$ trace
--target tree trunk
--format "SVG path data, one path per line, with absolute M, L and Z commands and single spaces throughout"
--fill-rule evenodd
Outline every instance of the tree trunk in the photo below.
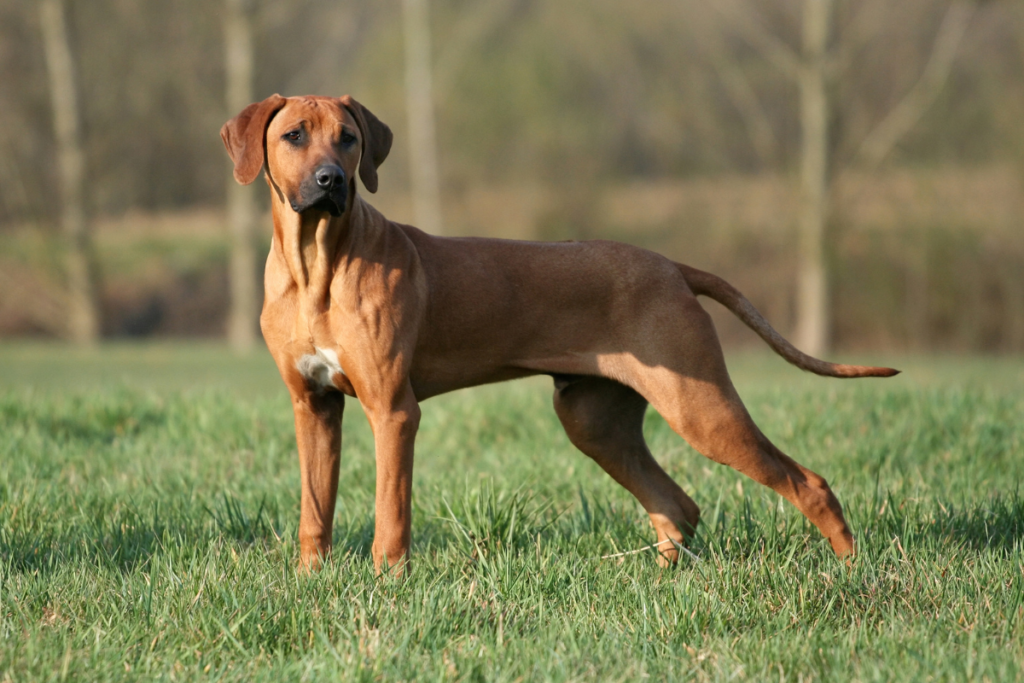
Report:
M 807 353 L 818 356 L 827 352 L 830 344 L 829 288 L 825 233 L 828 210 L 828 102 L 826 88 L 826 55 L 832 0 L 803 0 L 803 57 L 799 75 L 802 135 L 798 262 L 796 345 Z
M 1024 353 L 1024 278 L 1021 274 L 1019 267 L 1014 267 L 1014 260 L 1006 259 L 1001 269 L 1001 282 L 1004 300 L 1005 340 L 1004 349 L 1010 353 L 1019 354 Z
M 61 187 L 61 225 L 66 244 L 66 264 L 68 293 L 67 330 L 69 336 L 76 344 L 89 345 L 95 343 L 99 335 L 99 317 L 97 312 L 90 230 L 85 208 L 84 169 L 84 154 L 82 148 L 74 68 L 62 0 L 41 0 L 39 7 L 53 111 L 54 130 L 56 139 Z
M 406 66 L 405 71 L 407 115 L 409 128 L 411 185 L 415 218 L 418 227 L 432 234 L 441 234 L 441 217 L 439 178 L 434 113 L 428 0 L 403 0 Z
M 227 210 L 231 241 L 229 272 L 230 282 L 230 306 L 227 330 L 229 344 L 236 352 L 244 353 L 252 349 L 256 340 L 257 318 L 256 256 L 254 242 L 255 204 L 254 187 L 241 185 L 229 179 L 228 185 Z M 247 0 L 225 0 L 225 46 L 226 104 L 230 115 L 235 115 L 253 101 L 253 62 L 252 31 Z
M 915 244 L 909 251 L 907 258 L 906 293 L 906 303 L 905 316 L 908 333 L 909 350 L 918 353 L 925 353 L 931 350 L 929 304 L 929 274 L 928 269 L 929 251 L 928 236 L 926 230 L 917 230 L 914 239 Z

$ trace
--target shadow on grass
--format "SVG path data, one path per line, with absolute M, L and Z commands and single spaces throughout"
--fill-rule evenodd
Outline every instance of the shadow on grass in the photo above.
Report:
M 1006 555 L 1020 551 L 1024 542 L 1024 503 L 1017 490 L 1008 495 L 995 495 L 983 501 L 964 502 L 960 504 L 934 502 L 931 515 L 924 515 L 908 523 L 925 525 L 925 535 L 942 544 L 962 547 L 976 552 L 989 551 Z
M 155 504 L 147 513 L 132 505 L 110 509 L 98 506 L 68 523 L 44 518 L 35 523 L 10 528 L 0 535 L 0 560 L 13 572 L 47 574 L 67 565 L 88 564 L 112 568 L 127 574 L 146 564 L 156 552 L 169 552 L 179 557 L 206 554 L 211 547 L 226 541 L 240 547 L 273 543 L 281 537 L 280 509 L 276 500 L 263 499 L 255 508 L 225 493 L 210 506 L 204 505 L 199 510 L 185 501 L 172 502 L 168 505 Z
M 963 549 L 974 553 L 993 552 L 1006 556 L 1024 549 L 1024 502 L 1018 490 L 1008 494 L 998 493 L 986 498 L 952 503 L 936 499 L 920 499 L 900 497 L 889 494 L 872 502 L 869 510 L 862 504 L 853 503 L 850 507 L 862 535 L 890 543 L 898 538 L 901 545 L 909 551 L 913 547 L 935 550 Z
M 595 559 L 610 553 L 637 548 L 649 549 L 655 533 L 633 502 L 622 504 L 587 495 L 580 489 L 576 505 L 557 507 L 545 496 L 525 487 L 501 490 L 486 482 L 480 487 L 468 487 L 438 496 L 440 500 L 433 512 L 414 529 L 414 553 L 426 553 L 441 557 L 459 556 L 472 566 L 487 564 L 493 559 L 501 558 L 503 562 L 518 562 L 521 556 L 537 556 L 554 551 L 559 557 Z
M 899 545 L 909 552 L 912 548 L 929 553 L 964 551 L 972 555 L 993 554 L 1005 557 L 1024 551 L 1024 500 L 1018 491 L 954 503 L 931 498 L 919 499 L 888 495 L 866 504 L 865 499 L 851 502 L 847 510 L 863 549 L 884 549 L 899 539 Z M 731 501 L 713 510 L 706 510 L 689 549 L 699 555 L 710 552 L 723 557 L 739 559 L 758 554 L 783 557 L 801 548 L 809 551 L 816 546 L 824 556 L 832 557 L 827 541 L 806 518 L 788 509 L 784 514 L 775 501 L 759 505 L 755 499 L 745 497 L 741 502 Z
M 0 398 L 0 425 L 16 425 L 24 431 L 37 431 L 60 443 L 74 442 L 85 446 L 110 444 L 117 438 L 136 435 L 166 426 L 168 419 L 167 410 L 150 401 L 142 400 L 126 391 L 103 400 L 91 400 L 81 397 L 70 397 L 61 406 L 40 402 L 25 401 L 11 393 Z
M 371 557 L 371 552 L 374 535 L 374 516 L 368 515 L 361 521 L 351 521 L 347 524 L 335 524 L 333 538 L 333 553 L 340 556 L 349 555 L 363 559 Z
M 169 535 L 194 542 L 194 530 L 186 526 L 171 528 L 162 524 L 153 524 L 144 522 L 100 530 L 91 524 L 74 525 L 57 534 L 9 533 L 0 542 L 0 560 L 6 564 L 11 572 L 31 574 L 50 574 L 64 566 L 86 564 L 113 567 L 126 575 L 147 562 L 157 550 L 164 546 Z
M 239 549 L 257 546 L 269 548 L 296 531 L 282 524 L 281 506 L 275 498 L 246 502 L 224 492 L 210 504 L 197 505 L 184 500 L 155 505 L 145 512 L 132 505 L 109 509 L 95 508 L 69 522 L 44 518 L 26 525 L 10 525 L 0 533 L 0 560 L 10 572 L 48 574 L 68 565 L 95 565 L 128 574 L 146 565 L 155 553 L 169 553 L 182 560 L 205 556 L 226 546 Z M 587 558 L 642 548 L 651 542 L 650 528 L 632 510 L 580 496 L 580 505 L 574 510 L 557 512 L 519 492 L 499 494 L 488 490 L 463 492 L 427 520 L 419 520 L 414 531 L 414 553 L 459 553 L 473 565 L 481 557 L 535 552 L 539 540 Z M 862 506 L 855 512 L 864 541 L 880 548 L 898 537 L 903 548 L 929 552 L 965 550 L 973 554 L 995 553 L 1006 557 L 1024 548 L 1024 499 L 1016 492 L 958 504 L 890 496 L 871 512 Z M 784 520 L 746 501 L 740 507 L 731 506 L 706 516 L 690 549 L 700 555 L 710 552 L 735 558 L 764 553 L 782 556 L 824 543 L 816 531 L 801 517 Z M 334 537 L 334 554 L 369 559 L 375 530 L 372 513 L 337 521 Z

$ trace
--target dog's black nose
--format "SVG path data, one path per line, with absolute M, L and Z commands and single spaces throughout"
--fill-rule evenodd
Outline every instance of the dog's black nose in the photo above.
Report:
M 338 166 L 331 164 L 326 164 L 316 169 L 315 176 L 318 185 L 322 188 L 329 190 L 344 183 L 344 171 Z

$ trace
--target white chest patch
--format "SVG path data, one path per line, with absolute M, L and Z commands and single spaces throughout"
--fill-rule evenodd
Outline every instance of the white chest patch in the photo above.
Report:
M 316 353 L 303 355 L 296 363 L 296 368 L 305 379 L 313 384 L 323 387 L 331 387 L 338 388 L 332 379 L 334 373 L 344 374 L 336 352 L 330 349 L 315 347 Z

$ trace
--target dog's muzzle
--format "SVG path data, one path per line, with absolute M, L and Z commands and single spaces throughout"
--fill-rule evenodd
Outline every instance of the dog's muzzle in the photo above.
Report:
M 345 210 L 347 195 L 347 185 L 344 171 L 339 166 L 332 164 L 322 164 L 300 186 L 300 196 L 290 201 L 292 209 L 299 213 L 310 209 L 329 212 L 332 216 L 340 216 Z

